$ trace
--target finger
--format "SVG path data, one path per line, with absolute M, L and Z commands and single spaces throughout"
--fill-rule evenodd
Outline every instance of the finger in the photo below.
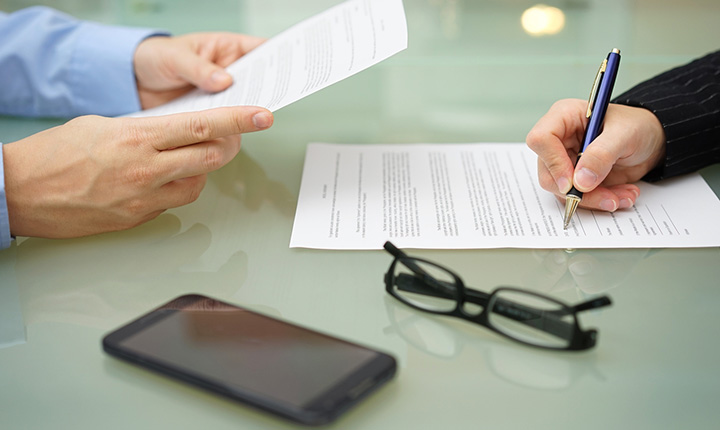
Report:
M 232 160 L 238 153 L 241 147 L 241 135 L 234 135 L 223 138 L 164 151 L 156 159 L 161 184 L 190 177 L 207 174 L 224 166 Z
M 556 181 L 552 176 L 550 172 L 542 159 L 538 158 L 537 166 L 538 176 L 538 181 L 541 187 L 545 190 L 558 195 L 566 195 L 561 192 L 559 187 Z
M 536 153 L 555 184 L 555 189 L 551 189 L 546 186 L 544 188 L 557 193 L 564 194 L 570 190 L 573 171 L 573 161 L 568 154 L 569 151 L 576 152 L 579 145 L 579 133 L 585 124 L 582 116 L 584 103 L 580 100 L 564 100 L 554 104 L 551 108 L 536 124 L 527 135 L 526 140 L 527 146 Z M 547 178 L 539 178 L 543 181 L 547 181 Z
M 205 58 L 222 67 L 226 67 L 238 59 L 259 46 L 268 39 L 263 38 L 234 33 L 213 33 L 205 34 L 202 33 L 183 36 L 189 39 L 193 39 L 198 48 L 198 53 L 201 57 Z
M 200 197 L 201 193 L 204 188 L 207 181 L 207 175 L 203 174 L 195 176 L 184 178 L 170 182 L 161 187 L 161 193 L 165 195 L 164 205 L 168 208 L 173 208 L 183 206 L 191 203 L 195 201 Z
M 243 51 L 243 55 L 248 52 L 256 48 L 268 40 L 266 38 L 258 37 L 254 36 L 242 35 L 240 43 Z
M 618 209 L 626 209 L 631 207 L 635 205 L 640 194 L 640 190 L 638 186 L 633 184 L 623 184 L 610 187 L 608 188 L 619 198 L 618 205 Z
M 601 133 L 585 150 L 575 166 L 575 170 L 573 178 L 573 183 L 578 190 L 585 192 L 591 191 L 604 181 L 615 165 L 618 160 L 623 157 L 629 146 L 621 143 L 624 141 L 623 136 L 618 136 L 611 131 Z
M 273 116 L 271 112 L 261 107 L 239 106 L 212 109 L 198 112 L 190 112 L 156 117 L 136 118 L 126 118 L 127 122 L 124 128 L 131 137 L 142 144 L 148 143 L 155 149 L 159 151 L 208 141 L 228 136 L 268 129 L 273 124 Z
M 606 187 L 600 186 L 590 192 L 584 194 L 580 206 L 587 209 L 600 210 L 609 212 L 613 212 L 619 209 L 625 209 L 634 206 L 640 193 L 639 189 L 636 185 L 630 184 L 624 184 L 611 187 Z
M 227 88 L 233 83 L 233 77 L 223 69 L 267 40 L 262 38 L 231 33 L 219 33 L 217 34 L 200 34 L 190 35 L 186 37 L 193 40 L 199 45 L 198 53 L 190 49 L 183 50 L 174 58 L 176 73 L 183 79 L 195 86 L 210 92 L 217 92 Z
M 184 178 L 166 183 L 157 189 L 155 193 L 146 201 L 147 205 L 146 209 L 148 213 L 158 213 L 173 208 L 184 206 L 197 200 L 201 194 L 207 180 L 207 175 L 196 175 L 198 176 Z
M 233 81 L 232 76 L 224 70 L 224 68 L 190 50 L 180 50 L 173 59 L 177 75 L 189 83 L 206 91 L 213 92 L 217 92 L 225 89 L 231 85 Z

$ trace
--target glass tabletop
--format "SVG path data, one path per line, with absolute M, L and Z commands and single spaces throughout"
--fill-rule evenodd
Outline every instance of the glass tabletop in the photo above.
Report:
M 100 341 L 106 333 L 173 298 L 188 293 L 200 293 L 389 352 L 400 361 L 397 378 L 331 426 L 346 429 L 473 427 L 500 428 L 627 428 L 707 428 L 720 416 L 714 403 L 720 393 L 720 344 L 711 331 L 720 324 L 714 304 L 720 302 L 720 249 L 492 250 L 424 250 L 412 254 L 448 266 L 473 287 L 487 292 L 500 285 L 519 286 L 574 304 L 603 293 L 612 297 L 613 306 L 581 315 L 581 325 L 599 329 L 598 346 L 584 353 L 546 352 L 520 346 L 466 322 L 418 313 L 391 298 L 384 291 L 383 276 L 393 258 L 383 251 L 330 251 L 288 248 L 306 146 L 310 142 L 366 143 L 449 142 L 522 142 L 533 124 L 557 98 L 586 98 L 599 63 L 614 46 L 623 51 L 623 65 L 616 84 L 617 94 L 644 79 L 718 48 L 720 5 L 717 1 L 573 0 L 546 2 L 562 12 L 565 22 L 557 33 L 537 35 L 537 23 L 521 19 L 534 2 L 491 0 L 405 0 L 410 47 L 387 61 L 276 112 L 272 129 L 243 136 L 243 150 L 229 165 L 211 174 L 199 200 L 131 230 L 71 240 L 21 239 L 0 254 L 0 428 L 241 428 L 292 428 L 291 424 L 115 360 L 102 352 Z M 164 28 L 176 34 L 194 31 L 229 30 L 268 37 L 339 2 L 335 0 L 132 0 L 67 0 L 42 2 L 82 18 L 117 24 Z M 0 118 L 0 140 L 7 143 L 64 122 L 57 119 Z M 720 167 L 703 169 L 701 173 L 720 195 Z M 11 12 L 32 2 L 0 1 L 0 9 Z

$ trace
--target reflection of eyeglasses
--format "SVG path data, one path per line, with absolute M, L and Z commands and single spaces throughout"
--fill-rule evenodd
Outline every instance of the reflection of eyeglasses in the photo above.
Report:
M 436 314 L 458 317 L 486 327 L 506 337 L 524 344 L 542 348 L 560 350 L 584 350 L 594 347 L 598 332 L 593 329 L 582 331 L 576 313 L 611 305 L 610 297 L 602 296 L 573 306 L 569 306 L 551 297 L 533 292 L 511 287 L 499 287 L 489 294 L 466 287 L 460 277 L 449 270 L 433 262 L 409 256 L 387 241 L 383 247 L 395 257 L 385 277 L 386 291 L 395 298 L 416 309 Z
M 504 381 L 526 388 L 545 390 L 561 390 L 566 389 L 586 377 L 592 376 L 596 381 L 603 381 L 607 379 L 597 367 L 593 357 L 586 357 L 580 362 L 564 354 L 538 354 L 533 350 L 525 350 L 521 351 L 506 343 L 487 342 L 487 339 L 473 337 L 467 332 L 454 330 L 452 325 L 447 324 L 447 320 L 441 321 L 430 314 L 417 312 L 412 308 L 398 302 L 395 298 L 388 295 L 385 304 L 389 325 L 383 329 L 383 334 L 399 336 L 406 343 L 422 353 L 438 359 L 452 360 L 463 354 L 469 354 L 486 365 L 493 374 Z M 485 377 L 485 373 L 481 372 L 475 377 Z M 470 352 L 465 352 L 465 347 L 470 347 Z M 473 354 L 482 353 L 481 358 Z

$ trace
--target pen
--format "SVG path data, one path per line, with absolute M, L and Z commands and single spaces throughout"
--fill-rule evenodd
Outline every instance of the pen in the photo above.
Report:
M 583 153 L 601 132 L 605 115 L 609 104 L 612 91 L 619 67 L 620 57 L 620 50 L 616 48 L 609 53 L 607 57 L 602 63 L 595 78 L 588 102 L 588 106 L 586 116 L 589 120 L 582 142 L 581 149 L 577 156 L 576 165 Z M 566 199 L 564 221 L 563 229 L 567 229 L 571 219 L 582 199 L 583 193 L 578 190 L 573 186 L 571 190 L 566 194 Z

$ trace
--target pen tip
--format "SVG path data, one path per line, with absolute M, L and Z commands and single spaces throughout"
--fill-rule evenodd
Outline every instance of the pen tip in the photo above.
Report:
M 567 230 L 570 222 L 581 200 L 580 198 L 574 195 L 569 194 L 566 198 L 565 212 L 564 217 L 564 222 L 563 229 Z

